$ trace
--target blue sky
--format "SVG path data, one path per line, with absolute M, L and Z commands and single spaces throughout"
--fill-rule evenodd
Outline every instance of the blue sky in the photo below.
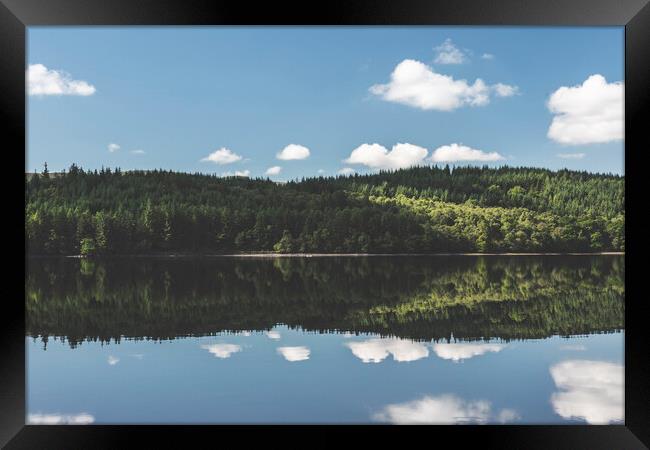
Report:
M 305 176 L 334 175 L 344 168 L 362 173 L 417 164 L 445 163 L 532 166 L 623 173 L 622 100 L 624 69 L 624 29 L 620 27 L 579 28 L 483 27 L 29 27 L 27 63 L 29 70 L 27 171 L 41 170 L 45 160 L 52 171 L 60 171 L 74 162 L 88 169 L 120 166 L 123 170 L 164 168 L 181 171 L 262 176 L 273 166 L 271 179 L 282 180 Z M 287 153 L 298 159 L 278 159 L 279 152 L 292 143 Z

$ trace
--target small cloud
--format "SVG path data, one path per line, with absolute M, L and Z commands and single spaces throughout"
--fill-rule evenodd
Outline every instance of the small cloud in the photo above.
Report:
M 67 95 L 88 96 L 93 95 L 96 91 L 95 87 L 85 81 L 79 80 L 74 80 L 65 72 L 57 70 L 49 69 L 42 64 L 29 64 L 26 76 L 28 81 L 28 94 L 34 96 L 57 95 Z
M 280 166 L 275 166 L 268 168 L 265 173 L 266 175 L 270 175 L 271 176 L 280 174 L 280 173 L 282 169 Z
M 139 360 L 142 360 L 144 356 L 144 354 L 131 354 L 130 356 L 135 358 Z
M 320 168 L 317 172 L 317 173 L 322 174 L 326 173 L 325 172 L 325 170 L 321 169 Z
M 131 153 L 134 154 L 145 154 L 146 152 L 144 150 L 140 149 L 135 149 L 137 150 L 132 150 Z
M 221 177 L 234 177 L 232 176 L 239 177 L 249 177 L 251 172 L 249 171 L 251 170 L 244 170 L 242 171 L 226 172 L 222 173 Z
M 492 88 L 498 97 L 510 97 L 519 94 L 519 89 L 517 86 L 509 85 L 501 83 L 497 83 L 492 86 Z
M 202 162 L 212 162 L 221 165 L 230 164 L 242 160 L 242 156 L 236 154 L 227 148 L 223 147 L 213 152 L 206 157 L 201 159 Z
M 87 413 L 74 414 L 70 415 L 66 414 L 60 414 L 28 414 L 26 422 L 31 425 L 84 425 L 93 423 L 95 420 L 94 416 Z
M 390 75 L 390 81 L 385 84 L 375 84 L 369 88 L 369 92 L 386 101 L 402 104 L 425 110 L 452 111 L 463 106 L 484 106 L 490 103 L 490 94 L 494 93 L 500 97 L 512 95 L 518 91 L 516 87 L 498 83 L 489 87 L 482 79 L 478 78 L 471 85 L 465 79 L 457 80 L 452 77 L 438 73 L 433 69 L 420 61 L 407 59 L 399 63 Z
M 376 84 L 370 87 L 369 91 L 386 101 L 398 103 L 425 110 L 451 111 L 465 105 L 482 106 L 489 103 L 489 87 L 480 79 L 476 79 L 474 83 L 470 85 L 464 80 L 454 80 L 452 77 L 435 72 L 432 68 L 419 61 L 407 59 L 397 65 L 390 76 L 390 82 L 385 84 Z
M 353 355 L 360 359 L 365 363 L 378 363 L 384 360 L 391 354 L 396 362 L 407 362 L 414 361 L 425 358 L 429 355 L 429 351 L 425 345 L 421 343 L 405 339 L 391 339 L 377 338 L 365 341 L 357 342 L 350 342 L 343 344 L 352 350 Z
M 624 369 L 622 365 L 607 362 L 583 360 L 568 360 L 551 366 L 550 371 L 552 378 L 560 392 L 553 393 L 551 397 L 551 403 L 556 413 L 565 419 L 580 419 L 590 424 L 606 424 L 624 422 Z
M 469 343 L 445 343 L 441 344 L 433 344 L 433 352 L 440 358 L 457 362 L 477 356 L 481 356 L 489 352 L 499 352 L 506 346 L 499 344 Z
M 343 167 L 345 168 L 341 168 L 337 173 L 337 174 L 342 175 L 350 175 L 356 173 L 355 169 L 348 167 Z
M 109 143 L 107 149 L 108 147 L 108 151 L 112 153 L 120 149 L 121 147 L 121 146 L 115 143 Z
M 581 85 L 569 87 L 565 86 L 561 87 L 551 94 L 547 103 L 548 110 L 554 115 L 546 136 L 553 140 L 564 145 L 580 145 L 611 142 L 624 139 L 624 81 L 610 83 L 600 74 L 590 75 Z
M 496 57 L 493 54 L 489 53 L 483 53 L 481 57 L 481 59 L 488 60 L 492 60 Z
M 452 143 L 452 144 L 439 147 L 431 155 L 430 160 L 435 163 L 440 162 L 476 161 L 488 162 L 501 160 L 505 159 L 502 155 L 496 152 L 487 152 L 480 150 L 471 148 L 462 144 Z
M 349 157 L 342 162 L 349 164 L 361 164 L 373 169 L 395 170 L 430 163 L 468 161 L 478 161 L 487 162 L 506 159 L 497 152 L 487 152 L 455 143 L 439 147 L 434 151 L 429 159 L 425 159 L 428 153 L 428 149 L 407 143 L 398 143 L 389 151 L 378 143 L 372 144 L 363 144 L 352 151 Z
M 556 156 L 562 159 L 582 159 L 587 155 L 584 153 L 558 153 Z
M 310 355 L 310 349 L 304 346 L 297 346 L 293 347 L 281 347 L 277 349 L 277 352 L 283 356 L 287 361 L 294 362 L 299 361 L 308 360 Z
M 120 360 L 120 359 L 111 355 L 109 355 L 107 361 L 109 365 L 116 365 Z
M 284 160 L 302 160 L 308 158 L 310 155 L 310 150 L 306 147 L 301 145 L 293 144 L 289 144 L 276 155 L 277 159 Z
M 224 359 L 229 358 L 235 353 L 239 352 L 243 349 L 240 345 L 232 344 L 213 344 L 211 345 L 203 345 L 200 347 L 207 350 L 213 355 L 218 358 Z
M 434 48 L 437 54 L 434 62 L 438 64 L 461 64 L 467 61 L 467 56 L 458 48 L 453 44 L 452 40 L 448 38 L 440 45 Z
M 361 164 L 374 169 L 397 169 L 410 167 L 422 163 L 427 154 L 427 149 L 408 143 L 398 143 L 389 151 L 378 143 L 370 144 L 365 143 L 353 150 L 348 158 L 343 161 L 348 164 Z
M 281 338 L 281 334 L 277 331 L 273 330 L 271 330 L 266 333 L 266 334 L 269 339 L 278 340 Z

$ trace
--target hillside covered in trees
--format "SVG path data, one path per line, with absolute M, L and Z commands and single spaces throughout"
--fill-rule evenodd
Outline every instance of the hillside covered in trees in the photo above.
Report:
M 555 172 L 540 168 L 436 167 L 419 167 L 375 174 L 332 177 L 319 177 L 280 183 L 269 180 L 158 171 L 84 170 L 73 164 L 69 170 L 55 177 L 47 173 L 26 177 L 26 232 L 28 253 L 57 255 L 132 254 L 174 252 L 219 254 L 256 251 L 346 253 L 524 252 L 588 252 L 624 250 L 624 176 L 563 170 Z
M 523 256 L 515 258 L 494 258 L 487 256 L 405 256 L 365 258 L 270 258 L 255 260 L 248 258 L 109 258 L 91 259 L 65 258 L 39 258 L 31 261 L 26 280 L 26 335 L 46 341 L 50 336 L 67 340 L 73 347 L 86 340 L 106 342 L 128 339 L 173 339 L 180 336 L 202 336 L 228 331 L 268 330 L 278 323 L 297 329 L 319 332 L 377 333 L 386 336 L 423 340 L 527 339 L 614 332 L 624 328 L 625 298 L 625 257 L 613 256 Z

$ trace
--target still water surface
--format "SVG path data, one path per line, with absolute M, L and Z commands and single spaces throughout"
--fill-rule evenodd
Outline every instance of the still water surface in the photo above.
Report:
M 27 418 L 30 423 L 417 423 L 603 424 L 623 422 L 624 257 L 609 256 L 371 257 L 246 259 L 230 258 L 117 258 L 98 261 L 71 259 L 30 259 L 27 282 Z

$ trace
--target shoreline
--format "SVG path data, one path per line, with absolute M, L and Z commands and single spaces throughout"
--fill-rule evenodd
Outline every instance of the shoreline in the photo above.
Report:
M 515 253 L 511 252 L 497 253 L 490 253 L 463 252 L 459 253 L 247 253 L 223 254 L 179 253 L 143 254 L 124 254 L 87 256 L 81 255 L 31 255 L 27 254 L 25 258 L 90 258 L 88 259 L 97 258 L 125 257 L 140 258 L 191 258 L 198 257 L 221 258 L 310 258 L 315 257 L 319 258 L 332 257 L 377 257 L 400 256 L 416 257 L 449 256 L 624 256 L 626 252 L 527 252 Z

